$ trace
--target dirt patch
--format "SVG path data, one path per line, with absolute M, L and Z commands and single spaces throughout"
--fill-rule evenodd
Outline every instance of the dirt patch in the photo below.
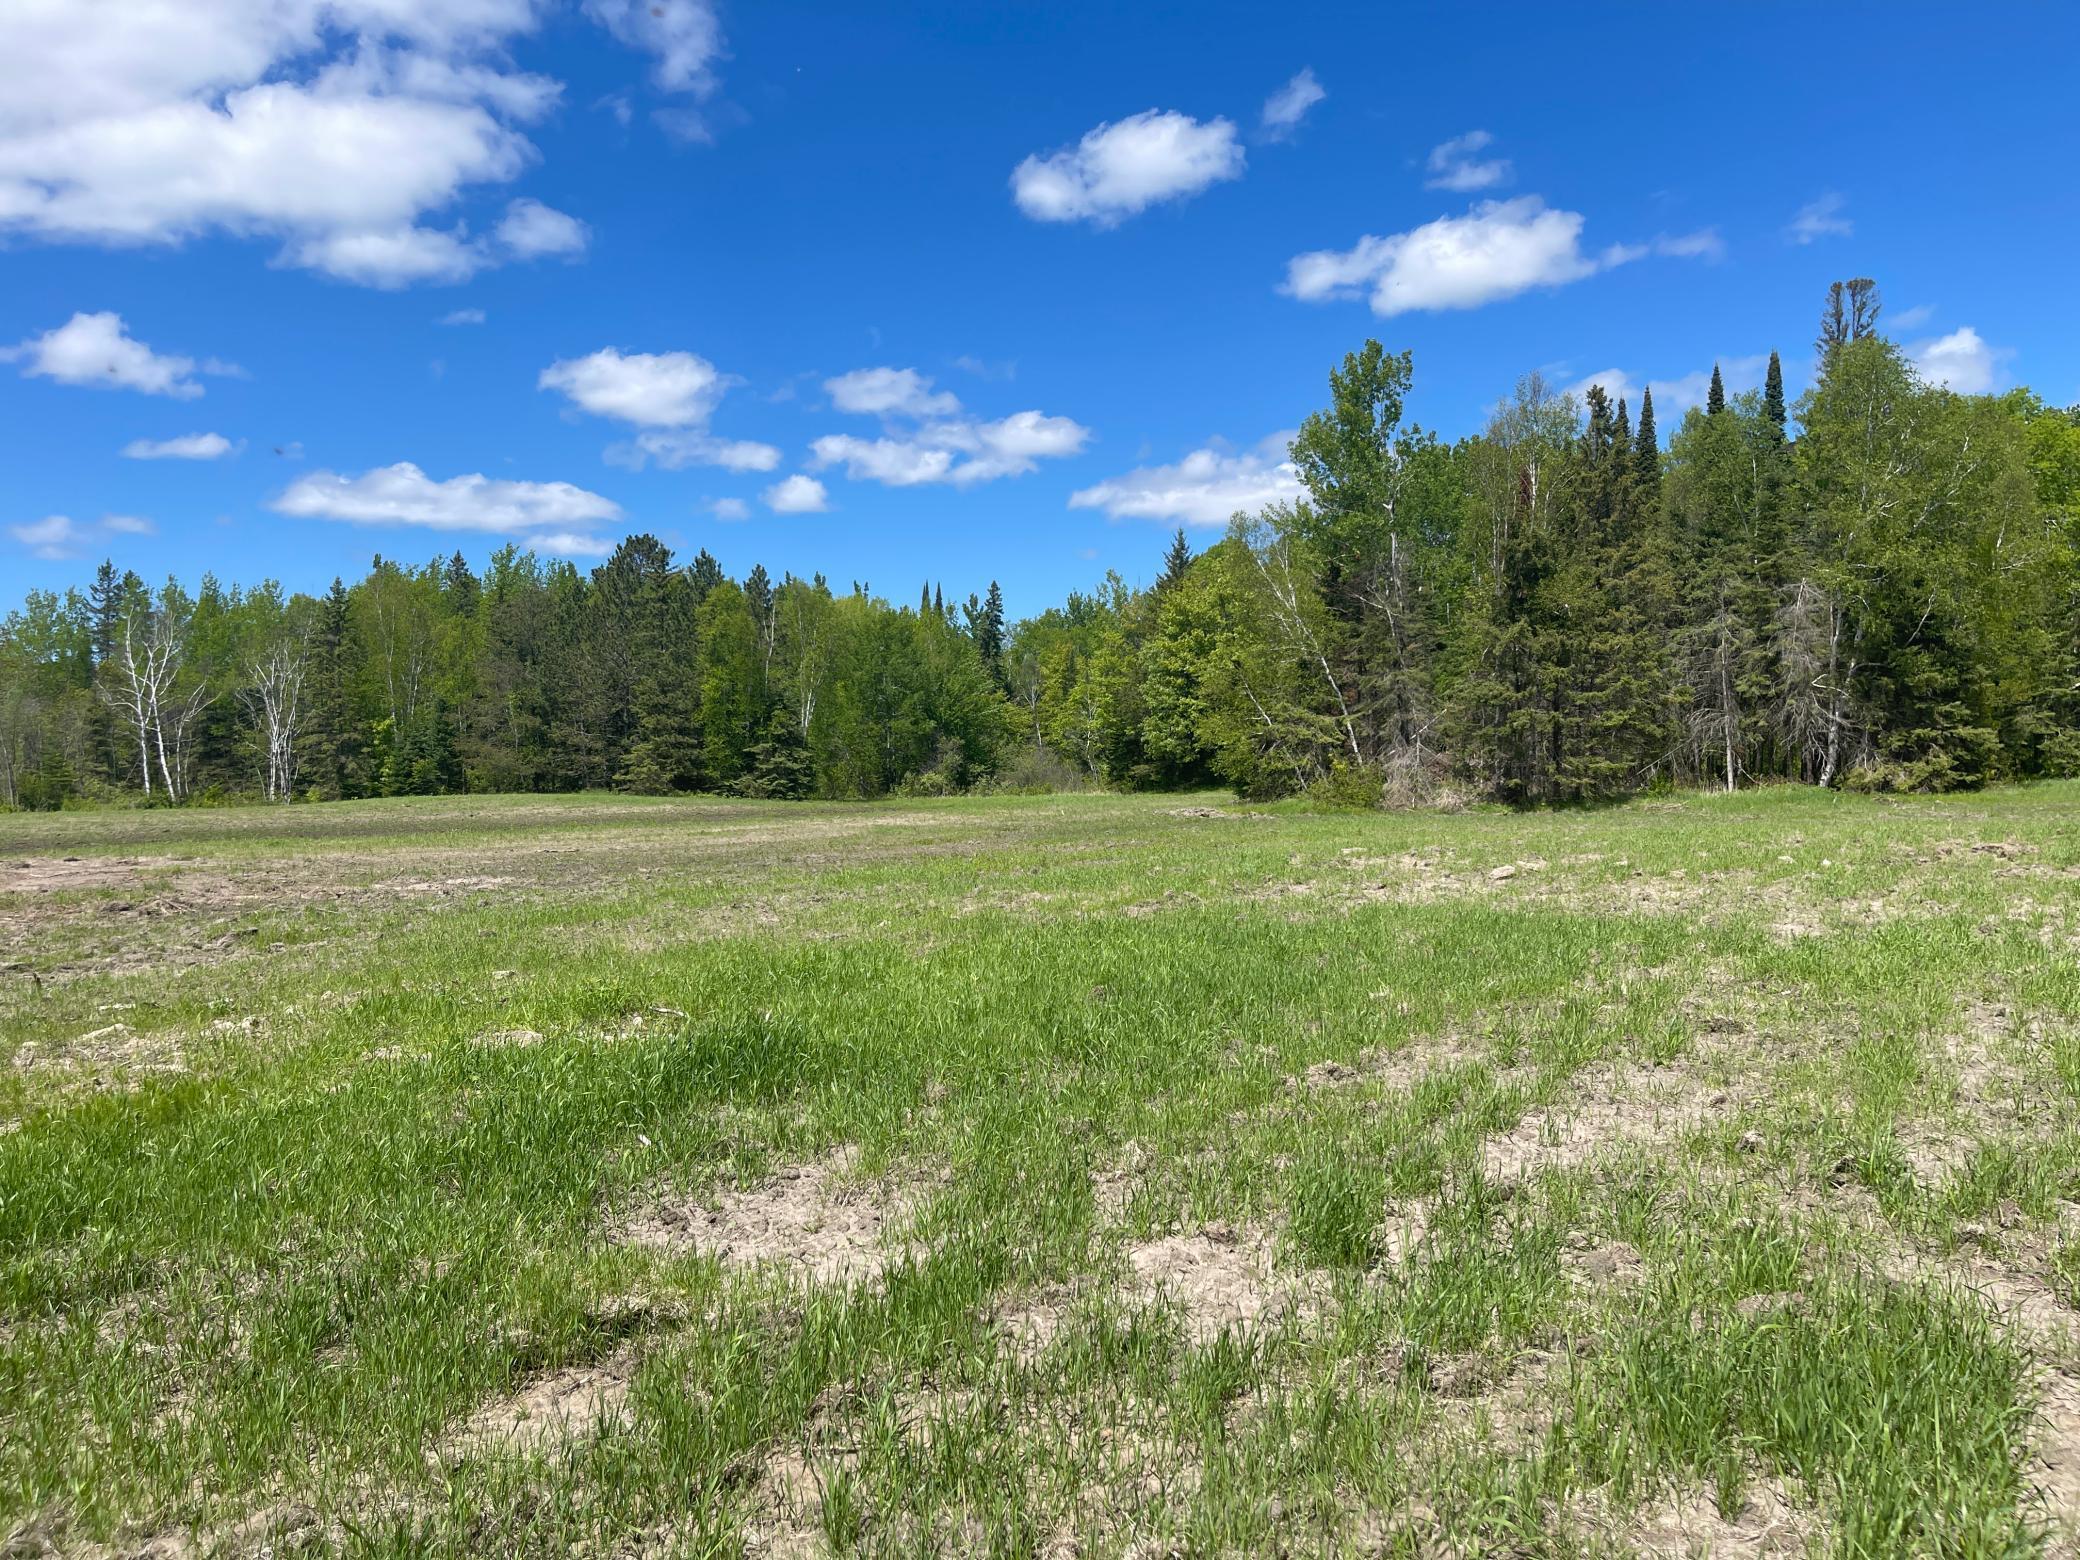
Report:
M 139 1033 L 120 1021 L 88 1032 L 70 1041 L 49 1045 L 36 1041 L 25 1042 L 16 1051 L 11 1062 L 18 1071 L 42 1073 L 92 1074 L 106 1082 L 189 1072 L 190 1065 L 179 1035 L 166 1033 Z
M 1573 1077 L 1567 1100 L 1529 1110 L 1509 1132 L 1487 1139 L 1482 1148 L 1483 1173 L 1491 1180 L 1527 1180 L 1544 1170 L 1573 1170 L 1603 1152 L 1629 1147 L 1659 1147 L 1710 1122 L 1732 1106 L 1730 1094 L 1710 1086 L 1686 1068 L 1655 1068 L 1622 1063 L 1592 1065 Z
M 1579 1236 L 1572 1239 L 1562 1254 L 1562 1264 L 1571 1281 L 1586 1288 L 1597 1290 L 1629 1286 L 1643 1281 L 1646 1275 L 1645 1263 L 1637 1249 L 1624 1241 L 1597 1242 L 1591 1237 Z
M 34 893 L 65 892 L 134 886 L 144 872 L 165 869 L 178 864 L 170 857 L 103 858 L 64 857 L 20 859 L 0 866 L 0 893 L 13 892 Z
M 461 876 L 442 879 L 410 880 L 392 880 L 374 885 L 379 890 L 397 894 L 445 896 L 456 893 L 491 890 L 505 887 L 513 882 L 513 878 L 502 876 Z
M 1807 1554 L 1820 1526 L 1812 1514 L 1793 1505 L 1783 1487 L 1773 1481 L 1750 1480 L 1737 1511 L 1721 1512 L 1714 1496 L 1701 1490 L 1679 1490 L 1627 1515 L 1613 1514 L 1599 1493 L 1586 1499 L 1583 1513 L 1591 1530 L 1619 1545 L 1623 1553 L 1672 1560 L 1754 1560 L 1758 1557 Z
M 523 1028 L 514 1028 L 493 1031 L 474 1037 L 469 1044 L 479 1049 L 496 1050 L 534 1047 L 543 1043 L 545 1037 L 538 1031 Z
M 1127 1291 L 1137 1303 L 1173 1305 L 1182 1317 L 1188 1337 L 1196 1344 L 1207 1343 L 1224 1331 L 1272 1327 L 1303 1310 L 1306 1299 L 1302 1286 L 1278 1280 L 1272 1276 L 1270 1242 L 1260 1236 L 1244 1236 L 1217 1224 L 1194 1234 L 1170 1236 L 1130 1248 L 1126 1256 L 1132 1276 Z
M 716 1256 L 730 1265 L 776 1267 L 795 1277 L 822 1284 L 849 1284 L 872 1280 L 913 1249 L 891 1235 L 914 1214 L 918 1199 L 915 1188 L 855 1179 L 857 1150 L 841 1149 L 821 1160 L 782 1169 L 752 1189 L 722 1188 L 705 1198 L 665 1195 L 651 1199 L 611 1229 L 609 1239 L 660 1250 Z
M 566 1367 L 533 1379 L 515 1393 L 478 1409 L 447 1439 L 442 1449 L 451 1460 L 496 1453 L 530 1454 L 550 1449 L 559 1444 L 584 1440 L 606 1428 L 627 1423 L 629 1416 L 628 1396 L 638 1360 L 633 1350 L 625 1350 L 603 1361 Z

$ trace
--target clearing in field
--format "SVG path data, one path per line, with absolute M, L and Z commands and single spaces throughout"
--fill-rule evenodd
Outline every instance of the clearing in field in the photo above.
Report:
M 573 797 L 0 817 L 0 1526 L 10 1555 L 453 1551 L 617 1554 L 1218 1553 L 1854 1554 L 2071 1552 L 2080 1512 L 2080 786 L 1893 803 L 1792 790 L 1562 814 L 1348 815 L 1160 797 L 1006 798 L 853 806 Z

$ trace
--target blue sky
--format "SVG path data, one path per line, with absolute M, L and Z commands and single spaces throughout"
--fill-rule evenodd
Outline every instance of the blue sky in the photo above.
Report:
M 1869 273 L 1925 372 L 1968 390 L 2028 384 L 2056 402 L 2080 401 L 2080 313 L 2069 305 L 2080 208 L 2070 101 L 2080 13 L 2064 7 L 1879 7 L 1818 18 L 1794 7 L 1481 8 L 1301 5 L 806 5 L 680 0 L 12 0 L 0 28 L 0 595 L 85 581 L 102 555 L 139 570 L 316 589 L 386 556 L 486 555 L 511 538 L 587 560 L 625 532 L 647 529 L 740 575 L 757 562 L 909 598 L 927 577 L 962 595 L 1000 577 L 1015 612 L 1034 611 L 1110 569 L 1146 581 L 1175 523 L 1209 543 L 1230 506 L 1290 490 L 1275 438 L 1323 400 L 1326 369 L 1369 335 L 1416 355 L 1412 418 L 1456 437 L 1523 373 L 1656 389 L 1666 427 L 1717 359 L 1740 386 L 1777 347 L 1797 388 L 1827 281 Z

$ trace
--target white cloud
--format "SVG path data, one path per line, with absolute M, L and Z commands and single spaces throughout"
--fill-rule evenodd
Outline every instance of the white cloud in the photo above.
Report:
M 750 507 L 744 500 L 734 497 L 725 497 L 711 500 L 705 507 L 716 520 L 724 522 L 739 522 L 749 519 L 751 512 Z
M 607 538 L 587 533 L 553 532 L 528 535 L 527 540 L 529 546 L 540 551 L 566 557 L 605 557 L 613 551 L 613 543 Z
M 589 242 L 589 230 L 583 222 L 531 198 L 520 198 L 510 203 L 496 235 L 500 245 L 517 258 L 526 259 L 544 256 L 575 256 L 583 253 Z
M 609 463 L 638 471 L 653 460 L 661 469 L 678 470 L 693 466 L 718 467 L 733 471 L 770 471 L 780 463 L 781 453 L 775 446 L 755 441 L 721 439 L 700 429 L 646 431 L 627 442 L 610 446 L 604 454 Z
M 1806 245 L 1824 237 L 1853 235 L 1853 222 L 1843 215 L 1844 199 L 1839 193 L 1828 192 L 1805 204 L 1786 227 L 1786 236 L 1794 243 Z
M 1192 452 L 1175 464 L 1139 468 L 1073 492 L 1069 507 L 1103 509 L 1112 519 L 1143 518 L 1201 526 L 1224 526 L 1237 512 L 1252 513 L 1271 503 L 1294 501 L 1305 493 L 1287 453 L 1293 434 L 1289 431 L 1270 436 L 1248 451 L 1236 451 L 1218 442 Z
M 1890 316 L 1890 324 L 1901 329 L 1912 329 L 1925 324 L 1932 318 L 1935 312 L 1934 306 L 1925 304 L 1911 307 Z
M 1273 139 L 1284 139 L 1295 130 L 1310 109 L 1327 96 L 1310 67 L 1301 70 L 1283 87 L 1266 100 L 1261 113 L 1261 126 L 1266 135 Z
M 383 289 L 397 289 L 421 283 L 447 284 L 467 280 L 486 264 L 486 251 L 459 232 L 401 224 L 387 229 L 334 230 L 298 240 L 283 252 L 284 262 L 321 272 L 337 280 Z
M 828 496 L 824 483 L 797 472 L 766 488 L 760 498 L 770 510 L 777 514 L 800 514 L 826 512 Z
M 1966 395 L 1990 394 L 1996 386 L 1998 360 L 2007 354 L 1990 346 L 1972 327 L 1966 326 L 1943 336 L 1914 344 L 1907 349 L 1917 372 L 1924 381 Z
M 1723 239 L 1716 229 L 1706 228 L 1687 234 L 1657 236 L 1651 247 L 1654 254 L 1677 258 L 1702 258 L 1716 260 L 1724 257 L 1726 247 Z
M 624 353 L 610 346 L 581 358 L 554 362 L 538 377 L 538 388 L 559 390 L 585 411 L 646 427 L 679 428 L 705 423 L 732 381 L 699 355 L 681 351 L 658 354 Z
M 586 0 L 586 10 L 624 44 L 655 55 L 654 78 L 666 90 L 707 97 L 717 85 L 711 67 L 722 54 L 722 37 L 716 13 L 709 0 Z
M 1151 110 L 1095 127 L 1075 146 L 1023 159 L 1010 178 L 1018 207 L 1029 217 L 1044 221 L 1088 220 L 1104 228 L 1159 202 L 1195 194 L 1217 182 L 1240 177 L 1246 158 L 1233 124 L 1221 117 L 1202 123 L 1178 112 Z
M 1027 410 L 993 422 L 954 420 L 926 424 L 913 432 L 867 440 L 848 435 L 828 435 L 812 443 L 812 464 L 817 470 L 843 464 L 850 479 L 873 481 L 896 487 L 943 483 L 964 486 L 1035 471 L 1038 460 L 1078 454 L 1090 436 L 1088 429 L 1068 418 Z
M 1495 139 L 1490 132 L 1477 129 L 1443 142 L 1432 149 L 1426 161 L 1426 187 L 1463 192 L 1483 190 L 1509 182 L 1513 176 L 1513 164 L 1507 159 L 1478 157 Z
M 1304 301 L 1355 297 L 1368 292 L 1373 313 L 1385 317 L 1413 311 L 1473 308 L 1535 288 L 1561 286 L 1639 257 L 1646 249 L 1616 246 L 1597 256 L 1584 255 L 1578 244 L 1584 218 L 1577 213 L 1547 208 L 1539 197 L 1527 195 L 1504 201 L 1483 201 L 1462 217 L 1441 218 L 1410 231 L 1385 237 L 1364 236 L 1348 251 L 1317 251 L 1292 258 L 1282 290 Z
M 977 378 L 987 381 L 1009 381 L 1016 378 L 1017 364 L 1016 359 L 1007 359 L 1000 362 L 993 362 L 971 354 L 964 354 L 953 359 L 953 366 Z
M 869 441 L 845 434 L 820 437 L 812 443 L 813 463 L 819 470 L 842 462 L 851 480 L 870 480 L 889 486 L 908 486 L 948 481 L 955 457 L 952 449 L 931 446 L 914 439 L 881 438 Z
M 157 529 L 147 518 L 125 515 L 108 515 L 96 524 L 83 524 L 63 515 L 52 515 L 38 521 L 12 525 L 7 528 L 13 539 L 37 558 L 54 561 L 76 558 L 117 535 L 154 535 Z
M 823 381 L 836 409 L 849 413 L 920 418 L 951 415 L 960 411 L 960 400 L 949 392 L 934 392 L 931 379 L 909 368 L 880 367 L 857 370 Z
M 81 527 L 67 516 L 53 515 L 39 521 L 10 525 L 9 534 L 35 557 L 47 560 L 61 560 L 80 556 L 86 540 Z
M 0 351 L 0 360 L 23 360 L 25 376 L 50 378 L 68 385 L 129 389 L 181 399 L 193 399 L 204 394 L 203 386 L 192 377 L 197 372 L 243 377 L 237 366 L 211 360 L 200 365 L 188 357 L 158 353 L 128 335 L 123 318 L 111 311 L 75 313 L 66 324 Z
M 121 453 L 127 458 L 144 460 L 167 459 L 196 460 L 214 460 L 236 452 L 240 447 L 220 434 L 209 432 L 186 435 L 157 441 L 140 438 L 125 446 Z
M 468 326 L 485 324 L 487 316 L 484 310 L 477 308 L 464 308 L 452 311 L 440 318 L 437 323 L 444 326 Z
M 780 463 L 780 450 L 762 442 L 721 438 L 710 432 L 706 424 L 727 390 L 742 382 L 697 355 L 681 351 L 658 354 L 624 353 L 610 346 L 578 359 L 556 361 L 539 375 L 538 388 L 558 390 L 584 411 L 632 424 L 643 430 L 629 441 L 609 446 L 604 457 L 611 463 L 637 470 L 652 462 L 667 470 L 710 465 L 734 471 L 770 471 Z
M 511 65 L 511 46 L 550 10 L 539 0 L 17 0 L 0 7 L 0 233 L 68 243 L 168 244 L 211 233 L 276 240 L 282 261 L 371 286 L 453 280 L 527 250 L 472 240 L 455 220 L 427 221 L 475 191 L 515 180 L 538 155 L 522 129 L 556 106 L 562 85 Z M 708 0 L 591 0 L 589 10 L 623 40 L 656 55 L 658 80 L 673 90 L 711 91 L 720 41 Z
M 471 474 L 437 482 L 408 461 L 349 477 L 324 469 L 299 479 L 270 504 L 274 511 L 291 516 L 362 524 L 423 527 L 436 530 L 515 535 L 546 549 L 576 555 L 604 550 L 603 542 L 577 528 L 620 519 L 622 511 L 612 500 L 565 482 L 514 481 Z
M 1706 404 L 1712 368 L 1708 366 L 1674 377 L 1649 379 L 1644 384 L 1652 391 L 1659 425 L 1665 433 L 1674 418 L 1691 408 Z M 1716 362 L 1728 396 L 1760 388 L 1767 372 L 1767 353 L 1720 357 Z M 1590 385 L 1601 385 L 1613 401 L 1624 397 L 1636 413 L 1640 398 L 1641 381 L 1625 370 L 1614 368 L 1583 376 L 1567 387 L 1567 392 L 1579 399 Z

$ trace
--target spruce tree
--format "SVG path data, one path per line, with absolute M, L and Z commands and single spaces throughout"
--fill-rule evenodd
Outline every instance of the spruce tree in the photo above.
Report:
M 1193 557 L 1184 528 L 1180 527 L 1176 531 L 1171 543 L 1165 554 L 1163 568 L 1155 587 L 1159 591 L 1167 590 L 1182 581 Z
M 1769 356 L 1764 392 L 1764 414 L 1780 438 L 1783 434 L 1788 422 L 1781 364 L 1778 353 L 1773 350 Z
M 687 571 L 693 590 L 695 607 L 704 601 L 709 593 L 723 581 L 724 575 L 719 563 L 704 547 L 697 554 Z
M 1004 602 L 999 582 L 991 580 L 976 631 L 976 641 L 979 658 L 994 683 L 1001 688 L 1005 685 L 1004 657 L 1006 629 Z
M 1715 363 L 1713 369 L 1706 404 L 1707 415 L 1718 415 L 1726 410 L 1726 399 L 1720 367 Z
M 1661 486 L 1660 451 L 1650 388 L 1642 390 L 1642 404 L 1635 442 L 1635 459 L 1636 477 L 1645 503 L 1659 505 Z

